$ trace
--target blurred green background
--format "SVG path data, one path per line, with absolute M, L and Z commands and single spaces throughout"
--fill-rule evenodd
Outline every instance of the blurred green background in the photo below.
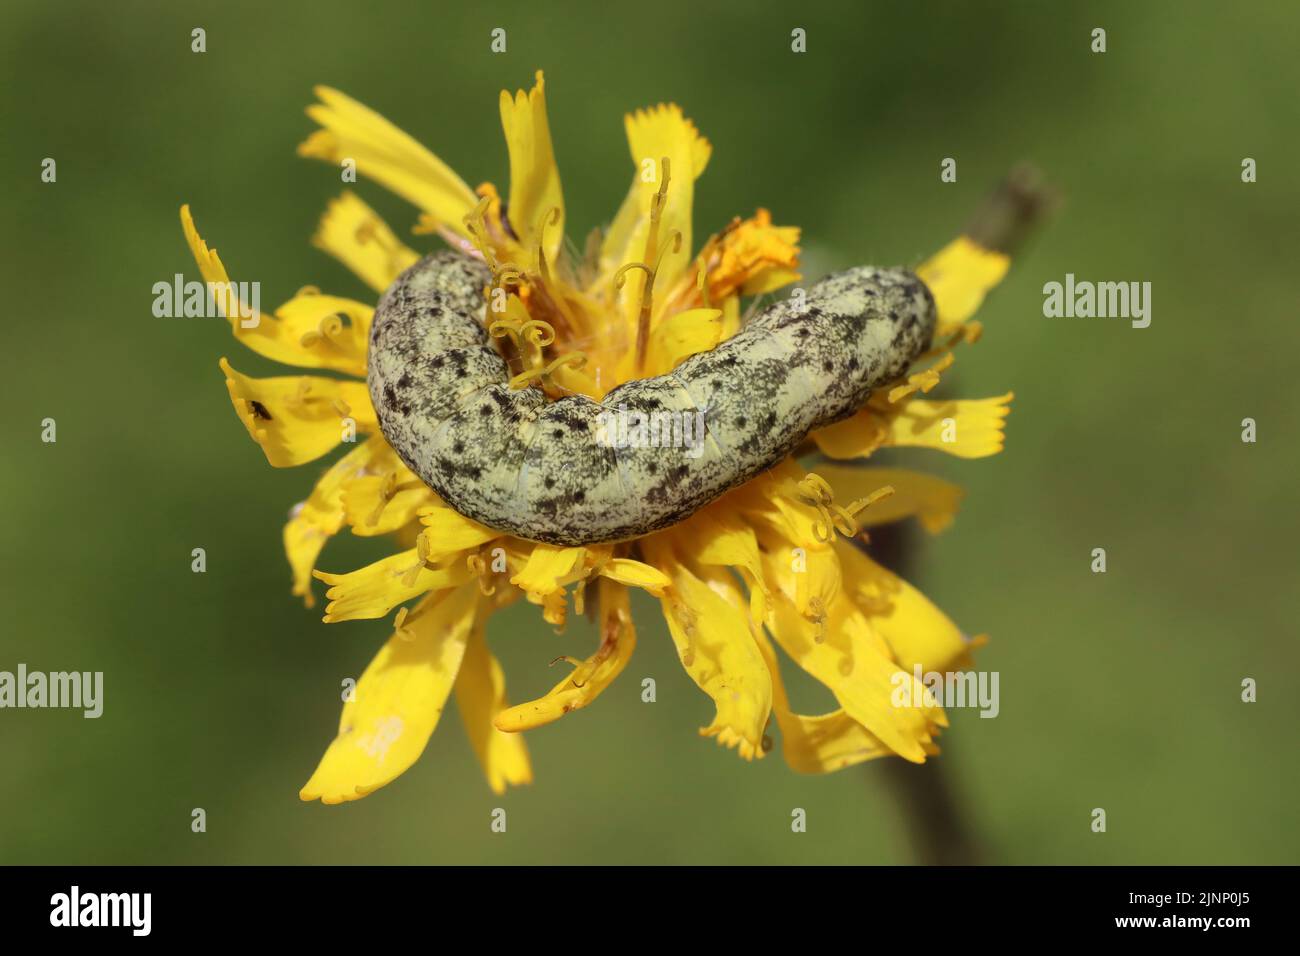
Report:
M 365 287 L 307 242 L 319 214 L 341 187 L 334 169 L 295 157 L 313 84 L 327 82 L 366 102 L 433 149 L 469 182 L 508 182 L 496 97 L 544 70 L 572 237 L 611 217 L 631 177 L 621 114 L 660 101 L 678 101 L 716 147 L 697 192 L 696 239 L 761 204 L 803 229 L 811 273 L 862 262 L 915 264 L 954 236 L 988 188 L 1018 159 L 1036 160 L 1067 198 L 983 310 L 984 341 L 961 354 L 954 382 L 967 397 L 1017 392 L 1003 455 L 971 462 L 916 450 L 905 462 L 961 481 L 969 492 L 956 524 L 914 555 L 919 585 L 969 631 L 992 634 L 978 666 L 1001 673 L 1001 716 L 955 711 L 938 766 L 982 860 L 1003 863 L 1298 863 L 1296 532 L 1297 165 L 1300 10 L 1283 3 L 870 3 L 797 5 L 665 2 L 638 5 L 388 3 L 8 2 L 0 13 L 5 323 L 1 668 L 104 670 L 105 715 L 94 721 L 69 711 L 0 711 L 0 862 L 403 862 L 897 863 L 915 860 L 913 794 L 941 784 L 874 763 L 818 779 L 792 774 L 777 756 L 749 765 L 696 734 L 712 707 L 679 668 L 655 604 L 639 602 L 640 644 L 626 675 L 592 708 L 529 735 L 537 783 L 494 798 L 450 707 L 420 763 L 390 787 L 347 807 L 300 804 L 296 795 L 336 728 L 341 679 L 358 675 L 389 632 L 385 621 L 326 625 L 290 597 L 279 528 L 321 469 L 271 470 L 232 413 L 216 362 L 224 354 L 257 375 L 272 367 L 236 346 L 221 320 L 153 318 L 152 283 L 194 270 L 176 216 L 185 201 L 236 279 L 261 279 L 264 309 L 309 283 L 364 299 Z M 585 622 L 557 638 L 525 604 L 495 620 L 490 634 L 516 702 L 543 692 L 557 677 L 546 661 L 595 647 Z M 1152 281 L 1153 324 L 1042 317 L 1042 284 L 1070 272 L 1082 279 Z M 386 554 L 386 542 L 338 539 L 321 566 L 342 571 Z M 358 192 L 404 233 L 416 211 L 364 181 Z M 1107 548 L 1109 573 L 1089 573 L 1092 548 Z M 508 53 L 489 53 L 489 31 L 507 28 Z M 939 161 L 958 158 L 958 183 L 940 183 Z M 639 702 L 643 676 L 657 678 L 658 704 Z M 1092 27 L 1108 29 L 1108 53 L 1089 52 Z M 495 806 L 508 808 L 508 834 L 488 831 Z M 208 573 L 190 573 L 191 548 L 207 548 Z M 808 30 L 808 53 L 790 53 L 791 28 Z M 790 833 L 792 807 L 808 810 L 808 833 Z M 1242 157 L 1258 160 L 1258 183 L 1240 182 Z M 1259 681 L 1258 703 L 1239 701 L 1243 677 Z M 58 444 L 41 444 L 40 421 L 57 419 Z M 1107 809 L 1108 833 L 1090 832 L 1091 808 Z M 1239 440 L 1244 416 L 1258 420 L 1258 443 Z M 207 29 L 207 53 L 189 52 L 194 26 Z M 206 808 L 208 832 L 191 833 L 191 808 Z M 45 156 L 58 160 L 57 184 L 39 181 Z

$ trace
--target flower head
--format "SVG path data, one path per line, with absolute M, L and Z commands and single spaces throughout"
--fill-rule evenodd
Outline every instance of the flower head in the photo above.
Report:
M 895 706 L 895 692 L 914 672 L 960 669 L 983 638 L 969 638 L 916 589 L 871 559 L 860 546 L 872 526 L 915 517 L 932 533 L 952 522 L 961 491 L 940 479 L 904 470 L 851 464 L 886 446 L 919 446 L 974 459 L 999 452 L 1010 395 L 963 401 L 926 400 L 962 344 L 979 338 L 972 315 L 1009 266 L 1007 256 L 961 236 L 916 270 L 935 298 L 939 323 L 933 345 L 903 377 L 877 390 L 855 415 L 812 433 L 806 451 L 821 454 L 811 471 L 791 456 L 672 526 L 629 541 L 565 547 L 515 537 L 462 516 L 415 475 L 383 438 L 365 383 L 372 305 L 307 288 L 250 328 L 229 308 L 235 337 L 266 358 L 323 373 L 256 379 L 220 361 L 234 409 L 273 467 L 311 463 L 347 445 L 292 514 L 282 534 L 295 592 L 311 607 L 313 577 L 327 584 L 326 623 L 392 617 L 393 633 L 361 677 L 335 737 L 300 796 L 332 803 L 360 798 L 394 779 L 418 759 L 452 692 L 493 791 L 532 780 L 522 733 L 592 704 L 626 666 L 637 642 L 628 589 L 640 588 L 657 598 L 685 672 L 715 704 L 714 718 L 701 732 L 752 760 L 770 750 L 769 721 L 775 719 L 784 758 L 798 772 L 821 773 L 891 753 L 919 763 L 938 751 L 933 739 L 947 723 L 943 710 L 917 687 L 917 706 Z M 597 400 L 623 382 L 658 375 L 734 336 L 743 325 L 742 298 L 768 293 L 799 280 L 799 229 L 774 224 L 766 209 L 734 220 L 696 246 L 692 234 L 692 196 L 713 149 L 676 105 L 662 105 L 624 117 L 634 174 L 626 197 L 606 229 L 590 235 L 580 253 L 565 244 L 565 205 L 548 126 L 544 81 L 539 71 L 534 88 L 499 98 L 511 170 L 508 196 L 486 183 L 473 190 L 436 156 L 373 111 L 335 90 L 320 87 L 308 114 L 319 126 L 299 148 L 301 155 L 344 163 L 408 200 L 420 210 L 415 234 L 433 236 L 485 264 L 484 320 L 510 365 L 513 387 L 539 389 L 549 400 L 577 393 Z M 572 670 L 539 699 L 510 705 L 501 668 L 484 639 L 492 611 L 522 598 L 537 606 L 544 620 L 562 629 L 570 613 L 594 612 L 600 642 L 590 655 L 562 658 Z M 420 257 L 354 193 L 346 192 L 329 204 L 313 241 L 379 294 Z M 316 567 L 325 544 L 346 527 L 357 536 L 393 536 L 401 550 L 356 571 L 327 574 Z M 792 712 L 781 678 L 777 648 L 832 691 L 840 707 L 813 717 Z M 228 284 L 229 276 L 183 206 L 182 228 L 206 281 Z

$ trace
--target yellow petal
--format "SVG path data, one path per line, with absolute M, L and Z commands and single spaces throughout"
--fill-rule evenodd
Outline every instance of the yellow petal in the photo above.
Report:
M 472 577 L 466 561 L 450 558 L 438 565 L 421 564 L 417 549 L 409 549 L 352 572 L 337 574 L 315 571 L 313 575 L 330 586 L 326 594 L 330 600 L 323 619 L 326 623 L 382 617 L 396 606 L 432 590 L 442 590 L 461 584 Z
M 180 217 L 184 235 L 204 281 L 220 287 L 217 303 L 222 313 L 230 322 L 237 338 L 254 333 L 257 329 L 247 330 L 241 328 L 239 319 L 248 309 L 240 309 L 241 304 L 231 285 L 228 274 L 215 249 L 210 249 L 197 232 L 188 204 L 180 206 Z
M 680 660 L 692 680 L 713 700 L 717 711 L 711 725 L 700 730 L 702 735 L 716 737 L 720 743 L 735 749 L 747 760 L 762 756 L 763 733 L 771 709 L 772 687 L 768 671 L 753 637 L 743 595 L 731 574 L 717 568 L 702 568 L 698 575 L 682 563 L 661 536 L 643 540 L 648 559 L 670 577 L 673 586 L 660 602 Z
M 562 547 L 539 543 L 534 546 L 523 568 L 510 579 L 510 583 L 539 598 L 559 590 L 576 569 L 582 566 L 585 556 L 585 549 L 581 547 Z
M 744 577 L 750 588 L 750 619 L 759 627 L 766 616 L 767 587 L 763 575 L 759 546 L 754 530 L 735 514 L 725 499 L 699 512 L 687 521 L 668 532 L 677 543 L 678 549 L 690 553 L 694 562 L 701 565 L 733 568 Z
M 455 686 L 457 701 L 465 729 L 493 792 L 503 794 L 508 785 L 522 785 L 534 781 L 526 745 L 521 735 L 503 733 L 493 723 L 507 707 L 504 673 L 500 664 L 486 645 L 481 616 L 468 643 Z
M 840 592 L 841 578 L 838 556 L 828 542 L 808 541 L 801 526 L 785 521 L 758 521 L 753 522 L 760 550 L 761 578 L 765 581 L 780 582 L 795 611 L 824 632 L 830 608 Z
M 314 245 L 341 262 L 376 292 L 384 292 L 399 274 L 418 260 L 419 255 L 401 242 L 385 222 L 363 201 L 349 190 L 329 203 L 312 240 Z
M 381 435 L 375 435 L 340 459 L 328 469 L 315 486 L 308 498 L 294 509 L 283 531 L 283 542 L 293 578 L 292 594 L 303 597 L 307 608 L 315 603 L 310 586 L 317 559 L 327 540 L 339 531 L 346 517 L 342 496 L 343 485 L 364 473 L 374 460 L 393 455 Z
M 326 805 L 358 799 L 390 782 L 410 767 L 423 751 L 438 722 L 457 675 L 474 622 L 479 598 L 474 584 L 428 597 L 406 620 L 401 631 L 393 635 L 360 678 L 354 690 L 354 699 L 344 705 L 338 735 L 328 748 L 314 774 L 299 793 L 302 800 L 321 799 Z
M 818 462 L 816 472 L 827 480 L 845 500 L 854 500 L 866 497 L 876 490 L 887 486 L 895 488 L 894 494 L 879 500 L 857 514 L 856 519 L 860 527 L 867 528 L 915 516 L 928 532 L 937 533 L 949 527 L 956 514 L 964 492 L 959 486 L 929 474 L 903 469 L 869 468 Z
M 625 668 L 635 648 L 636 636 L 625 587 L 610 580 L 600 580 L 597 585 L 601 619 L 601 643 L 596 651 L 542 697 L 505 710 L 496 719 L 496 728 L 511 733 L 531 729 L 551 722 L 570 712 L 584 708 L 597 698 Z
M 722 328 L 722 310 L 707 308 L 685 310 L 668 317 L 656 324 L 649 338 L 644 376 L 648 377 L 666 374 L 689 356 L 712 349 L 721 340 Z
M 342 497 L 347 523 L 351 526 L 353 534 L 360 536 L 377 536 L 394 532 L 416 520 L 422 512 L 435 504 L 436 495 L 401 465 L 387 469 L 385 474 L 363 476 L 352 479 L 345 484 Z
M 366 358 L 369 332 L 373 314 L 373 307 L 346 298 L 312 292 L 297 295 L 276 309 L 276 321 L 268 324 L 268 329 L 274 330 L 283 347 L 281 361 L 304 367 L 329 369 L 363 377 L 367 374 Z
M 428 543 L 430 557 L 436 560 L 440 557 L 479 546 L 501 536 L 498 532 L 461 515 L 449 507 L 439 504 L 421 509 L 421 523 L 424 529 L 424 536 Z
M 596 378 L 588 374 L 589 367 L 578 368 L 563 364 L 556 367 L 550 374 L 550 381 L 559 393 L 565 395 L 582 394 L 597 401 L 608 389 L 598 386 Z
M 837 543 L 846 592 L 864 614 L 875 632 L 886 640 L 903 670 L 911 671 L 919 664 L 923 672 L 936 671 L 944 673 L 969 667 L 972 663 L 970 652 L 974 643 L 966 639 L 958 627 L 918 590 L 874 561 L 853 544 L 844 541 Z
M 215 249 L 209 249 L 196 230 L 188 205 L 179 210 L 183 231 L 204 281 L 208 284 L 217 308 L 227 318 L 236 339 L 257 353 L 278 362 L 310 368 L 326 368 L 358 375 L 365 375 L 365 345 L 373 310 L 368 306 L 348 299 L 318 295 L 298 295 L 273 313 L 261 311 L 259 303 L 241 301 L 238 287 L 233 284 Z
M 325 86 L 317 86 L 314 91 L 322 102 L 308 107 L 307 114 L 324 128 L 313 133 L 298 148 L 299 155 L 316 158 L 337 165 L 347 158 L 355 161 L 357 172 L 380 183 L 420 208 L 435 220 L 460 235 L 467 235 L 462 218 L 473 210 L 478 201 L 474 192 L 439 158 L 377 113 L 340 92 Z
M 829 773 L 871 759 L 892 754 L 891 750 L 861 725 L 852 719 L 842 708 L 826 714 L 814 716 L 796 714 L 791 709 L 781 676 L 775 652 L 764 634 L 758 632 L 755 636 L 773 680 L 773 711 L 781 734 L 783 755 L 788 765 L 797 772 L 811 774 Z
M 567 596 L 564 589 L 567 584 L 587 580 L 598 568 L 610 562 L 612 547 L 608 545 L 568 548 L 529 542 L 525 542 L 530 549 L 522 567 L 509 581 L 524 591 L 529 602 L 542 606 L 544 620 L 562 630 L 567 617 Z
M 354 440 L 357 433 L 376 432 L 378 428 L 365 383 L 311 376 L 289 376 L 257 379 L 237 373 L 224 357 L 220 362 L 233 406 L 252 438 L 263 450 L 270 464 L 275 467 L 288 467 L 311 461 L 324 455 L 343 442 Z
M 986 457 L 1000 452 L 1004 445 L 1004 427 L 1013 393 L 1009 392 L 1001 396 L 978 400 L 932 401 L 921 399 L 913 399 L 899 406 L 898 413 L 889 420 L 887 444 L 894 446 L 911 446 L 932 448 L 963 458 Z
M 753 296 L 772 291 L 800 278 L 798 270 L 800 228 L 773 226 L 769 210 L 759 208 L 754 217 L 744 220 L 736 219 L 724 230 L 707 241 L 696 258 L 693 286 L 698 286 L 699 272 L 703 270 L 707 278 L 709 302 L 715 304 L 730 296 L 739 295 Z
M 889 432 L 887 422 L 869 407 L 864 407 L 849 417 L 813 432 L 812 437 L 821 452 L 831 458 L 843 460 L 869 456 L 886 442 Z
M 669 159 L 669 184 L 666 201 L 660 220 L 659 245 L 663 245 L 677 232 L 682 242 L 675 253 L 669 249 L 660 261 L 656 287 L 662 293 L 672 288 L 690 260 L 694 180 L 705 170 L 711 153 L 711 146 L 675 104 L 661 105 L 625 116 L 625 127 L 635 171 L 631 188 L 602 243 L 601 272 L 606 277 L 625 263 L 646 261 L 646 237 L 649 231 L 651 200 L 661 184 L 663 158 Z M 639 270 L 628 275 L 623 291 L 626 315 L 636 315 L 645 278 Z M 653 176 L 643 176 L 643 170 L 651 170 Z
M 1009 268 L 1010 260 L 1005 254 L 983 248 L 967 237 L 960 236 L 916 269 L 917 274 L 927 285 L 935 298 L 939 320 L 936 335 L 941 336 L 951 333 L 977 311 L 988 292 L 1002 280 Z
M 753 528 L 737 518 L 723 505 L 702 510 L 685 523 L 675 535 L 681 548 L 690 548 L 692 560 L 700 564 L 733 567 L 743 569 L 756 579 L 762 576 L 758 542 Z
M 923 762 L 935 728 L 947 724 L 940 707 L 925 706 L 924 687 L 891 658 L 889 646 L 871 628 L 863 614 L 840 592 L 822 609 L 797 607 L 798 595 L 808 587 L 799 580 L 807 575 L 788 566 L 777 554 L 764 554 L 765 576 L 775 589 L 768 626 L 777 642 L 797 664 L 832 691 L 845 711 L 897 754 L 913 762 Z M 900 707 L 894 705 L 895 689 L 902 685 L 916 692 L 911 698 L 924 706 Z M 825 610 L 822 616 L 809 610 Z
M 638 561 L 624 558 L 615 558 L 604 563 L 598 571 L 601 576 L 629 587 L 637 587 L 647 591 L 657 597 L 662 596 L 663 590 L 669 586 L 670 582 L 666 575 L 654 567 Z
M 723 314 L 721 321 L 722 332 L 720 340 L 725 341 L 738 332 L 741 326 L 741 320 L 740 299 L 738 295 L 732 295 L 723 300 L 721 307 Z
M 805 501 L 797 492 L 797 484 L 809 474 L 797 462 L 786 458 L 767 472 L 742 487 L 737 503 L 761 537 L 766 533 L 780 536 L 782 547 L 803 549 L 808 553 L 828 549 L 828 544 L 819 537 L 817 531 L 822 521 L 818 510 Z
M 753 279 L 745 283 L 741 290 L 745 296 L 757 296 L 778 290 L 802 278 L 802 274 L 792 269 L 770 268 L 761 272 Z
M 555 262 L 564 234 L 563 199 L 558 169 L 555 161 L 547 116 L 543 73 L 538 69 L 534 86 L 529 92 L 517 91 L 513 98 L 504 89 L 500 96 L 500 113 L 510 159 L 510 191 L 506 215 L 525 249 L 531 250 L 541 237 L 537 232 L 553 208 L 559 210 L 559 219 L 544 228 L 547 237 L 545 252 L 549 262 Z
M 540 604 L 543 610 L 543 620 L 557 628 L 557 633 L 562 630 L 566 622 L 568 605 L 566 592 L 561 588 L 545 594 L 529 593 L 527 596 L 530 602 Z

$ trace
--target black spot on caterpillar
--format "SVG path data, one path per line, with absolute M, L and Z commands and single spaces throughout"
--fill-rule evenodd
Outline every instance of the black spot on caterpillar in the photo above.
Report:
M 687 358 L 669 374 L 628 382 L 613 389 L 599 402 L 575 394 L 550 402 L 539 388 L 510 389 L 508 366 L 492 343 L 482 318 L 489 271 L 481 262 L 448 250 L 430 255 L 406 270 L 382 296 L 374 315 L 368 352 L 368 386 L 383 435 L 408 467 L 456 511 L 494 529 L 527 539 L 568 546 L 630 539 L 671 525 L 783 459 L 814 429 L 853 415 L 879 386 L 897 378 L 930 343 L 936 322 L 934 299 L 923 282 L 907 270 L 860 267 L 831 275 L 812 286 L 801 303 L 785 300 L 763 308 L 739 332 L 710 351 Z M 703 441 L 695 447 L 617 447 L 601 424 L 622 408 L 628 413 L 703 414 Z

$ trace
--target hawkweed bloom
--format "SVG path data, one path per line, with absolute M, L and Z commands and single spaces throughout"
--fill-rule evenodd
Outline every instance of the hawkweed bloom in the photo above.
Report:
M 307 287 L 251 328 L 228 303 L 234 337 L 266 358 L 323 373 L 258 379 L 220 362 L 235 411 L 273 467 L 300 466 L 346 448 L 292 513 L 282 535 L 295 593 L 311 606 L 313 576 L 328 585 L 325 622 L 392 618 L 392 634 L 360 678 L 334 738 L 300 796 L 332 803 L 357 799 L 392 781 L 419 758 L 452 692 L 493 791 L 533 778 L 522 732 L 593 704 L 627 666 L 636 642 L 628 589 L 641 588 L 658 600 L 682 666 L 716 708 L 703 733 L 752 760 L 770 750 L 769 719 L 774 719 L 783 756 L 797 772 L 822 773 L 888 754 L 923 763 L 947 718 L 912 673 L 960 669 L 983 637 L 969 638 L 921 593 L 870 558 L 858 545 L 872 526 L 915 517 L 931 533 L 951 523 L 961 494 L 957 486 L 917 472 L 857 464 L 881 447 L 918 447 L 976 459 L 1001 450 L 1010 394 L 975 400 L 927 400 L 960 345 L 979 338 L 972 315 L 1009 267 L 1007 257 L 963 235 L 916 270 L 936 300 L 938 323 L 932 345 L 902 377 L 877 390 L 855 415 L 812 433 L 799 453 L 820 452 L 811 472 L 790 456 L 674 525 L 628 541 L 565 547 L 515 537 L 459 514 L 410 471 L 381 434 L 365 381 L 372 305 Z M 488 183 L 472 189 L 437 157 L 379 115 L 341 93 L 322 86 L 307 113 L 319 126 L 300 147 L 300 154 L 355 168 L 420 209 L 414 233 L 442 241 L 490 269 L 482 313 L 513 372 L 512 387 L 599 399 L 620 383 L 662 374 L 735 335 L 743 325 L 742 298 L 764 295 L 799 280 L 799 229 L 774 224 L 766 209 L 734 220 L 696 246 L 692 240 L 692 195 L 713 148 L 676 105 L 661 105 L 624 117 L 633 168 L 631 189 L 606 230 L 591 233 L 580 253 L 565 245 L 565 205 L 549 132 L 543 76 L 530 91 L 499 97 L 511 176 L 506 200 Z M 522 597 L 559 630 L 570 613 L 594 615 L 599 643 L 590 654 L 564 657 L 571 671 L 541 698 L 512 705 L 484 632 L 492 612 Z M 420 257 L 356 195 L 346 191 L 328 206 L 313 241 L 379 294 Z M 358 570 L 336 574 L 316 568 L 323 547 L 346 527 L 355 535 L 394 538 L 400 551 Z M 818 716 L 792 712 L 782 681 L 775 647 L 831 690 L 840 707 Z M 230 290 L 227 271 L 182 206 L 182 227 L 205 280 Z M 892 695 L 905 683 L 918 706 L 896 706 Z

